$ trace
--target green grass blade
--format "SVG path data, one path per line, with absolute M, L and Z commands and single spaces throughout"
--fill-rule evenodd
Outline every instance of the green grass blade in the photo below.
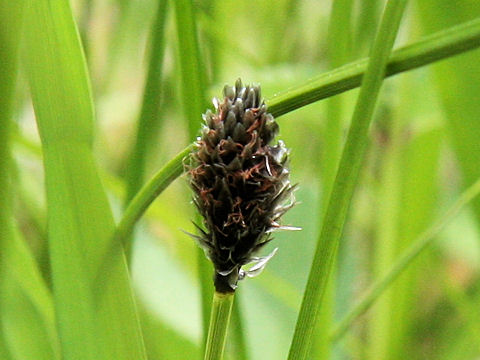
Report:
M 156 16 L 153 23 L 150 35 L 150 50 L 149 54 L 148 67 L 139 118 L 137 122 L 136 134 L 131 153 L 129 157 L 126 175 L 126 191 L 125 204 L 128 204 L 133 198 L 140 188 L 144 181 L 148 151 L 156 140 L 162 117 L 162 113 L 160 109 L 163 61 L 165 46 L 165 35 L 166 19 L 168 0 L 161 0 L 158 4 Z M 133 237 L 125 245 L 125 251 L 128 263 L 131 263 L 131 256 Z
M 439 206 L 438 200 L 443 189 L 438 185 L 441 177 L 442 152 L 444 144 L 444 130 L 442 126 L 431 124 L 432 128 L 419 132 L 403 149 L 403 162 L 399 168 L 401 182 L 398 223 L 398 231 L 395 241 L 396 245 L 395 256 L 385 269 L 382 275 L 386 273 L 394 262 L 431 223 L 435 220 L 434 216 Z M 391 334 L 389 353 L 399 359 L 412 356 L 415 352 L 415 347 L 405 347 L 405 343 L 413 343 L 416 338 L 415 332 L 417 317 L 411 310 L 421 305 L 421 301 L 415 295 L 422 291 L 420 283 L 429 277 L 425 275 L 426 271 L 438 263 L 431 258 L 427 256 L 423 262 L 410 266 L 393 287 L 393 302 L 391 308 L 390 324 Z M 409 118 L 411 114 L 408 100 L 415 101 L 416 97 L 412 95 L 412 87 L 416 85 L 409 80 L 416 77 L 412 75 L 404 78 L 402 106 L 398 105 L 399 119 Z M 408 168 L 408 172 L 401 171 Z
M 326 208 L 328 199 L 335 177 L 336 172 L 341 155 L 343 130 L 343 108 L 344 98 L 338 96 L 330 98 L 327 104 L 327 110 L 326 123 L 323 140 L 325 144 L 326 153 L 322 159 L 322 180 L 323 184 L 322 193 L 323 209 Z M 352 3 L 352 0 L 336 0 L 332 6 L 332 12 L 330 22 L 328 48 L 329 62 L 332 68 L 336 68 L 341 66 L 347 62 L 349 55 L 350 36 Z
M 329 99 L 326 106 L 326 121 L 321 140 L 317 145 L 317 149 L 322 149 L 320 164 L 321 172 L 319 178 L 321 179 L 319 193 L 322 194 L 320 207 L 323 215 L 328 203 L 328 196 L 331 191 L 341 154 L 345 115 L 345 96 L 336 96 Z M 343 65 L 349 60 L 351 41 L 350 36 L 353 5 L 352 0 L 335 0 L 332 4 L 328 33 L 327 52 L 329 67 L 333 69 Z M 330 355 L 330 343 L 327 335 L 330 331 L 335 305 L 333 300 L 336 287 L 336 272 L 332 272 L 327 289 L 323 305 L 319 312 L 316 328 L 315 342 L 312 348 L 310 357 L 317 359 L 328 359 Z
M 355 320 L 372 306 L 379 297 L 409 266 L 419 255 L 433 243 L 437 236 L 448 223 L 480 194 L 480 179 L 467 189 L 442 217 L 420 235 L 415 240 L 403 253 L 396 261 L 387 274 L 373 284 L 367 292 L 348 314 L 338 323 L 331 335 L 332 341 L 338 341 L 348 330 L 348 329 Z
M 372 277 L 378 277 L 384 274 L 394 260 L 398 244 L 398 222 L 401 212 L 400 207 L 402 196 L 401 180 L 402 168 L 402 156 L 405 147 L 402 141 L 403 123 L 401 119 L 405 116 L 401 112 L 399 104 L 394 108 L 387 103 L 383 105 L 385 116 L 379 116 L 380 124 L 387 140 L 377 145 L 372 152 L 380 153 L 378 163 L 378 183 L 375 187 L 374 194 L 376 211 L 374 217 L 375 230 L 373 232 L 372 248 L 370 257 Z M 374 310 L 376 314 L 369 319 L 367 336 L 366 357 L 373 360 L 378 360 L 386 357 L 390 353 L 388 348 L 392 339 L 392 319 L 391 313 L 395 304 L 392 290 L 380 298 Z M 400 93 L 400 86 L 396 86 L 396 92 Z M 407 77 L 400 79 L 405 81 Z
M 13 186 L 11 178 L 12 169 L 11 144 L 12 113 L 13 113 L 18 62 L 18 48 L 23 20 L 24 1 L 12 1 L 0 0 L 0 200 L 0 257 L 0 359 L 20 359 L 25 358 L 48 359 L 56 359 L 55 353 L 49 345 L 41 319 L 45 309 L 41 305 L 36 309 L 37 301 L 42 295 L 46 294 L 45 288 L 41 288 L 39 273 L 29 273 L 33 268 L 33 259 L 20 250 L 27 250 L 24 244 L 20 242 L 15 232 L 12 207 L 12 198 Z M 52 332 L 54 329 L 53 308 L 50 301 L 50 309 Z
M 0 264 L 2 263 L 3 243 L 13 238 L 12 207 L 11 203 L 12 199 L 10 179 L 11 152 L 10 145 L 11 129 L 14 98 L 17 72 L 17 56 L 20 37 L 23 14 L 24 1 L 12 2 L 5 0 L 0 0 L 0 200 L 0 241 Z
M 1 66 L 0 79 L 0 196 L 0 268 L 0 332 L 2 340 L 0 358 L 52 360 L 60 359 L 60 350 L 56 331 L 53 304 L 51 296 L 26 245 L 16 232 L 13 223 L 12 200 L 13 185 L 11 181 L 11 164 L 10 144 L 13 104 L 17 66 L 18 47 L 23 19 L 24 1 L 0 1 L 0 62 Z
M 465 187 L 473 183 L 480 175 L 480 144 L 478 140 L 480 135 L 480 125 L 477 120 L 480 115 L 480 107 L 476 98 L 471 95 L 480 92 L 480 75 L 477 69 L 472 66 L 480 61 L 480 53 L 472 52 L 432 67 L 434 83 L 437 87 L 446 116 L 449 133 L 460 166 L 464 177 Z M 433 1 L 419 1 L 418 17 L 422 26 L 429 31 L 433 31 L 439 28 L 452 25 L 470 18 L 476 18 L 472 21 L 480 21 L 480 7 L 478 2 L 472 2 L 462 1 L 453 3 L 445 0 Z M 476 200 L 473 207 L 478 221 L 480 220 L 480 200 Z
M 113 219 L 106 196 L 99 179 L 92 151 L 94 117 L 86 66 L 80 43 L 68 2 L 64 0 L 41 0 L 29 3 L 26 20 L 26 62 L 33 102 L 43 148 L 49 222 L 48 234 L 54 292 L 54 299 L 63 359 L 145 359 L 145 353 L 125 260 L 123 253 L 118 255 L 108 273 L 103 274 L 102 290 L 100 294 L 93 294 L 93 283 L 114 229 Z
M 438 127 L 414 133 L 407 141 L 404 135 L 411 127 L 419 128 L 423 122 L 421 117 L 412 125 L 405 119 L 411 119 L 417 112 L 412 112 L 419 97 L 412 94 L 419 80 L 415 74 L 407 74 L 394 83 L 397 101 L 385 102 L 376 127 L 377 135 L 380 130 L 384 140 L 376 142 L 371 153 L 377 158 L 375 187 L 374 214 L 375 229 L 372 233 L 372 246 L 368 256 L 371 264 L 371 277 L 375 279 L 380 278 L 390 270 L 391 266 L 402 252 L 430 224 L 433 211 L 438 204 L 437 179 L 442 131 Z M 368 317 L 368 325 L 366 357 L 370 359 L 400 359 L 412 356 L 411 347 L 406 345 L 415 341 L 411 329 L 416 327 L 415 316 L 411 309 L 419 306 L 416 295 L 419 290 L 418 284 L 420 276 L 426 272 L 412 265 L 391 288 L 383 294 Z M 427 260 L 421 265 L 427 268 Z M 343 315 L 355 304 L 352 303 Z
M 0 307 L 3 313 L 1 320 L 2 330 L 10 353 L 14 359 L 20 359 L 57 360 L 61 359 L 60 352 L 60 345 L 56 328 L 54 307 L 52 297 L 27 246 L 17 233 L 8 242 L 3 250 L 4 261 L 1 285 Z
M 141 217 L 151 204 L 170 184 L 173 181 L 183 173 L 183 162 L 189 155 L 193 148 L 192 144 L 179 153 L 155 174 L 142 188 L 132 200 L 123 215 L 115 230 L 113 244 L 120 244 L 124 243 L 131 233 L 135 224 Z
M 156 17 L 152 26 L 150 37 L 150 46 L 148 60 L 148 68 L 140 113 L 137 125 L 136 134 L 132 151 L 129 160 L 129 164 L 126 177 L 127 181 L 127 185 L 126 204 L 131 200 L 140 188 L 144 181 L 145 165 L 147 152 L 151 147 L 153 141 L 155 141 L 158 128 L 162 117 L 162 113 L 160 108 L 163 60 L 165 47 L 165 28 L 168 0 L 162 0 L 158 2 Z
M 426 65 L 479 47 L 480 43 L 480 19 L 476 19 L 454 27 L 433 34 L 411 45 L 398 49 L 391 54 L 386 71 L 386 76 L 390 76 Z M 359 86 L 369 59 L 362 59 L 346 65 L 312 79 L 305 83 L 277 95 L 268 100 L 269 110 L 275 117 L 282 115 L 322 99 L 332 96 Z
M 363 154 L 368 141 L 368 131 L 380 89 L 383 81 L 388 60 L 395 39 L 406 2 L 405 0 L 393 1 L 387 3 L 383 17 L 373 45 L 370 60 L 367 68 L 353 116 L 352 121 L 326 212 L 320 236 L 312 265 L 289 354 L 289 359 L 305 359 L 312 340 L 313 329 L 331 271 L 335 255 L 342 232 L 348 209 L 355 187 L 363 158 Z
M 109 64 L 105 68 L 101 78 L 97 85 L 94 82 L 94 89 L 96 94 L 100 94 L 107 93 L 115 73 L 118 69 L 122 51 L 128 34 L 131 29 L 130 19 L 133 5 L 133 2 L 125 1 L 114 1 L 116 4 L 116 16 L 114 23 L 110 32 L 107 47 L 108 49 L 106 57 L 106 63 Z
M 207 76 L 205 66 L 201 57 L 196 22 L 196 17 L 194 5 L 192 0 L 174 0 L 176 25 L 178 42 L 178 54 L 180 63 L 182 99 L 184 111 L 188 128 L 189 139 L 193 140 L 200 129 L 201 117 L 207 107 Z M 208 330 L 208 325 L 211 309 L 211 300 L 213 293 L 213 285 L 211 277 L 212 267 L 208 260 L 205 257 L 203 250 L 197 248 L 197 263 L 201 289 L 201 301 L 204 343 L 205 343 Z
M 92 0 L 86 0 L 82 3 L 82 7 L 80 11 L 80 15 L 77 21 L 80 37 L 81 38 L 86 57 L 88 58 L 90 49 L 91 40 L 89 36 L 89 24 L 92 18 L 93 2 Z
M 10 354 L 7 349 L 5 341 L 1 335 L 0 338 L 0 358 L 3 360 L 12 360 L 12 358 Z
M 200 53 L 194 7 L 192 0 L 175 0 L 174 4 L 178 43 L 178 51 L 181 75 L 181 84 L 182 98 L 185 116 L 187 120 L 190 140 L 193 140 L 200 128 L 201 121 L 201 117 L 208 105 L 207 94 L 207 77 L 205 68 Z
M 370 0 L 368 1 L 363 1 L 359 4 L 360 8 L 358 12 L 358 16 L 357 25 L 355 30 L 354 52 L 357 57 L 367 53 L 369 49 L 376 30 L 381 12 L 381 7 L 383 3 L 381 0 Z

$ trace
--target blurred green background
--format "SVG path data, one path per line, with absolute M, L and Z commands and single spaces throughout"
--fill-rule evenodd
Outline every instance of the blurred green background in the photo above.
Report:
M 480 54 L 478 50 L 391 78 L 384 83 L 371 134 L 368 152 L 339 253 L 336 272 L 321 319 L 319 334 L 324 334 L 343 317 L 370 284 L 384 274 L 407 246 L 454 202 L 461 192 L 480 176 Z M 181 6 L 162 0 L 71 0 L 71 4 L 86 55 L 97 117 L 94 150 L 101 177 L 118 221 L 125 202 L 145 180 L 194 139 L 192 129 L 201 125 L 201 114 L 190 115 L 186 105 L 200 102 L 203 111 L 210 105 L 205 99 L 185 98 L 191 78 L 182 81 L 182 61 L 187 61 L 176 26 Z M 192 2 L 208 99 L 220 95 L 224 84 L 232 84 L 239 77 L 246 83 L 260 83 L 266 98 L 341 65 L 366 56 L 385 2 L 378 0 L 303 1 L 297 0 L 221 0 L 205 0 Z M 480 355 L 480 199 L 447 226 L 432 247 L 425 251 L 338 343 L 328 345 L 320 335 L 310 359 L 477 359 Z M 287 356 L 322 217 L 325 188 L 331 179 L 338 151 L 335 136 L 345 134 L 358 91 L 353 90 L 279 117 L 280 138 L 291 150 L 291 179 L 300 186 L 296 194 L 299 204 L 286 215 L 283 223 L 303 227 L 303 231 L 278 234 L 270 246 L 280 248 L 260 277 L 240 283 L 237 299 L 247 352 L 238 351 L 238 342 L 227 340 L 227 359 L 283 359 Z M 180 230 L 193 231 L 194 210 L 186 178 L 182 176 L 157 199 L 137 228 L 134 237 L 132 273 L 149 359 L 200 359 L 202 335 L 201 303 L 196 244 Z M 15 213 L 18 225 L 40 266 L 44 278 L 50 283 L 46 238 L 46 212 L 41 149 L 24 74 L 21 70 L 15 109 L 16 126 L 13 145 L 16 184 Z M 418 41 L 421 37 L 480 16 L 480 2 L 473 0 L 422 0 L 410 2 L 395 47 Z M 132 172 L 130 162 L 155 35 L 161 38 L 152 66 L 158 66 L 151 76 L 159 85 L 147 98 L 156 116 L 147 113 L 147 128 L 139 137 L 144 159 L 141 172 Z

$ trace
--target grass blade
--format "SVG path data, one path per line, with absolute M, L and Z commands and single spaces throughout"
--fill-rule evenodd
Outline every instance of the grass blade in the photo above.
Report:
M 321 140 L 317 146 L 320 150 L 324 145 L 324 150 L 321 155 L 320 192 L 322 194 L 320 207 L 323 215 L 328 203 L 328 197 L 331 191 L 341 154 L 345 115 L 344 110 L 345 96 L 336 96 L 328 99 L 326 110 L 326 121 Z M 352 0 L 335 0 L 332 4 L 328 33 L 327 52 L 330 69 L 342 66 L 348 61 L 351 42 L 350 35 L 353 4 Z M 325 296 L 326 300 L 320 310 L 316 326 L 316 341 L 310 356 L 317 359 L 328 359 L 330 355 L 330 343 L 327 335 L 330 331 L 335 306 L 333 301 L 336 285 L 336 272 L 332 272 Z
M 12 201 L 10 177 L 10 167 L 11 163 L 10 144 L 11 117 L 13 112 L 13 107 L 17 70 L 17 56 L 20 37 L 23 12 L 23 1 L 20 1 L 12 3 L 7 0 L 0 0 L 0 113 L 0 197 L 3 201 L 0 202 L 0 264 L 2 263 L 1 258 L 3 251 L 4 243 L 13 237 L 12 208 L 11 200 Z
M 52 297 L 27 246 L 17 233 L 7 243 L 3 251 L 4 263 L 2 273 L 0 307 L 3 313 L 1 323 L 7 345 L 10 353 L 14 359 L 60 360 L 60 344 L 58 338 L 55 321 L 55 316 Z
M 289 359 L 305 359 L 312 340 L 313 328 L 318 313 L 318 309 L 322 301 L 340 238 L 360 169 L 368 139 L 368 130 L 385 73 L 387 62 L 395 39 L 406 2 L 405 0 L 394 0 L 387 3 L 383 17 L 373 45 L 370 60 L 367 68 L 353 116 L 352 121 L 326 212 L 321 233 L 312 265 L 289 354 Z
M 413 69 L 480 47 L 480 19 L 476 19 L 466 23 L 443 30 L 426 37 L 422 40 L 411 45 L 398 49 L 391 54 L 386 70 L 385 76 L 391 76 Z M 327 98 L 359 86 L 369 59 L 362 59 L 323 74 L 305 83 L 277 95 L 268 100 L 269 110 L 275 117 L 282 115 L 322 99 Z
M 403 253 L 394 264 L 386 275 L 374 283 L 358 303 L 354 307 L 337 325 L 331 335 L 332 341 L 337 341 L 343 336 L 354 321 L 372 306 L 379 297 L 418 256 L 433 243 L 436 237 L 451 220 L 480 194 L 480 180 L 477 180 L 474 184 L 465 191 L 453 205 L 449 208 L 445 214 L 430 227 L 417 237 L 413 243 Z
M 379 0 L 372 0 L 368 1 L 362 1 L 359 8 L 357 24 L 355 31 L 354 52 L 356 56 L 362 56 L 362 54 L 368 53 L 373 38 L 378 24 L 381 13 L 381 7 L 383 2 Z
M 128 160 L 128 165 L 126 175 L 126 191 L 125 204 L 128 204 L 133 198 L 140 188 L 144 181 L 147 156 L 148 150 L 152 147 L 152 143 L 156 140 L 156 135 L 161 121 L 162 115 L 160 109 L 162 77 L 163 59 L 165 47 L 165 35 L 166 19 L 168 0 L 161 0 L 158 4 L 157 12 L 152 27 L 150 35 L 150 49 L 147 74 L 140 113 L 137 123 L 136 135 L 130 156 Z M 125 243 L 125 251 L 128 263 L 131 263 L 131 253 L 133 238 Z
M 196 18 L 194 5 L 192 0 L 174 0 L 176 25 L 177 31 L 180 68 L 181 72 L 182 94 L 183 106 L 188 128 L 188 133 L 190 140 L 194 139 L 200 127 L 201 115 L 206 109 L 208 102 L 206 97 L 207 91 L 207 74 L 200 53 L 200 49 L 198 41 L 198 34 L 195 20 Z M 203 331 L 203 343 L 205 343 L 208 330 L 208 325 L 211 309 L 211 299 L 213 295 L 213 286 L 211 277 L 212 267 L 205 257 L 203 250 L 197 248 L 197 259 L 198 275 L 200 280 L 201 292 L 201 300 Z
M 471 95 L 480 92 L 480 73 L 471 67 L 480 61 L 480 56 L 478 52 L 474 52 L 437 65 L 432 68 L 433 78 L 446 114 L 447 126 L 464 178 L 465 186 L 472 184 L 480 175 L 480 169 L 478 165 L 480 161 L 480 146 L 478 141 L 480 134 L 480 124 L 476 120 L 480 115 L 480 109 L 477 99 Z M 480 21 L 480 7 L 478 2 L 469 3 L 465 2 L 453 3 L 444 0 L 436 1 L 427 1 L 423 0 L 419 2 L 418 15 L 422 27 L 430 31 L 453 24 L 468 18 L 476 17 L 475 21 Z M 475 200 L 473 206 L 478 222 L 480 220 L 480 200 Z
M 322 162 L 322 169 L 324 188 L 324 208 L 326 207 L 328 199 L 341 155 L 343 128 L 343 97 L 333 97 L 328 101 L 327 108 L 327 116 L 324 140 L 328 155 L 323 157 Z M 345 64 L 348 60 L 349 54 L 351 19 L 351 14 L 353 6 L 352 0 L 338 0 L 333 2 L 329 30 L 328 49 L 329 61 L 331 68 L 337 68 Z
M 56 332 L 52 298 L 26 245 L 15 230 L 12 207 L 12 199 L 13 187 L 11 176 L 12 164 L 11 153 L 11 128 L 18 60 L 18 48 L 23 20 L 24 2 L 20 1 L 11 2 L 0 0 L 0 141 L 0 208 L 0 359 L 59 359 L 60 354 Z
M 127 187 L 126 204 L 132 199 L 139 189 L 144 181 L 145 165 L 147 151 L 155 139 L 155 135 L 161 119 L 160 103 L 162 91 L 161 92 L 163 60 L 165 47 L 165 26 L 168 0 L 160 0 L 158 4 L 156 17 L 152 26 L 150 37 L 150 46 L 148 60 L 148 68 L 140 113 L 137 125 L 135 141 L 133 147 L 129 160 L 129 164 L 126 177 L 127 179 Z
M 156 173 L 142 188 L 132 200 L 123 215 L 115 230 L 113 245 L 118 244 L 122 244 L 128 238 L 132 231 L 135 224 L 141 217 L 154 200 L 170 185 L 170 183 L 183 173 L 183 162 L 189 155 L 193 148 L 193 144 L 183 150 L 178 154 Z
M 207 77 L 205 68 L 200 53 L 197 30 L 195 20 L 195 13 L 193 4 L 191 0 L 174 0 L 175 13 L 178 41 L 178 49 L 181 73 L 182 93 L 184 111 L 187 121 L 190 139 L 193 140 L 199 130 L 201 121 L 201 115 L 205 110 L 209 102 L 206 97 L 207 91 Z
M 41 0 L 29 3 L 26 20 L 26 62 L 35 112 L 43 148 L 49 222 L 48 232 L 55 305 L 63 359 L 145 359 L 145 353 L 125 260 L 123 253 L 118 255 L 108 273 L 104 274 L 101 294 L 93 294 L 93 282 L 110 240 L 114 227 L 113 219 L 106 196 L 99 179 L 92 151 L 94 115 L 86 66 L 68 0 Z

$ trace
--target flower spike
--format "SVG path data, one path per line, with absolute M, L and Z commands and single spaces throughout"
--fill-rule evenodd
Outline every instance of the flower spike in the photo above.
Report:
M 209 110 L 203 115 L 204 124 L 201 135 L 196 142 L 196 149 L 192 155 L 191 163 L 187 167 L 191 187 L 194 193 L 193 201 L 201 214 L 207 231 L 202 231 L 193 237 L 205 251 L 207 256 L 213 263 L 215 270 L 214 283 L 217 291 L 221 293 L 234 292 L 240 279 L 257 275 L 275 253 L 276 249 L 268 256 L 258 258 L 257 254 L 271 239 L 271 233 L 278 230 L 295 230 L 299 228 L 280 226 L 278 220 L 295 202 L 293 195 L 295 188 L 289 181 L 288 160 L 289 152 L 281 140 L 275 145 L 270 145 L 280 129 L 261 97 L 260 86 L 243 85 L 240 79 L 232 86 L 225 86 L 223 90 L 223 99 L 214 98 L 215 113 Z M 256 263 L 248 270 L 243 270 L 242 266 L 251 263 Z

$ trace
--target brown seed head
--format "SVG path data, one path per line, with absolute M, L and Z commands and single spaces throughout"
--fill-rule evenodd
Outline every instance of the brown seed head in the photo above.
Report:
M 207 232 L 200 229 L 201 235 L 195 237 L 215 266 L 215 285 L 218 292 L 233 292 L 238 280 L 246 276 L 252 276 L 261 270 L 266 262 L 273 254 L 267 257 L 255 257 L 259 250 L 271 240 L 271 232 L 282 228 L 277 221 L 294 204 L 293 193 L 294 187 L 290 184 L 287 166 L 288 151 L 280 140 L 274 147 L 270 145 L 278 131 L 278 126 L 262 99 L 259 86 L 243 86 L 239 79 L 234 87 L 225 86 L 223 100 L 214 99 L 215 113 L 208 110 L 203 116 L 205 122 L 190 164 L 188 170 L 191 186 L 194 192 L 193 201 L 203 217 Z M 241 266 L 253 262 L 258 263 L 248 271 L 242 270 Z

